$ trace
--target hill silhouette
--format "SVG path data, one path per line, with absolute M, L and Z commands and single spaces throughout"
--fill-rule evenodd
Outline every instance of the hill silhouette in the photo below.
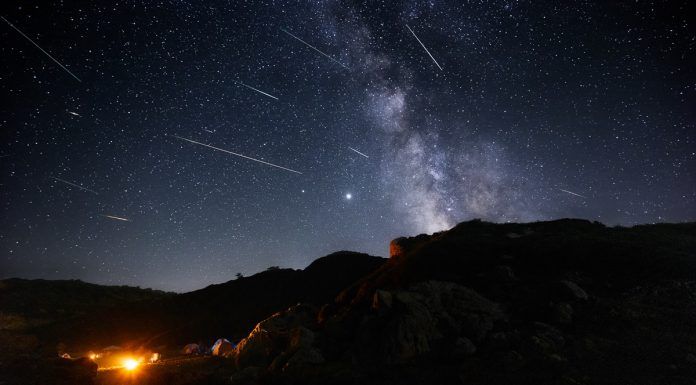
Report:
M 124 286 L 107 286 L 88 283 L 77 280 L 64 280 L 56 281 L 38 279 L 34 280 L 13 278 L 0 281 L 0 316 L 2 320 L 0 329 L 9 330 L 23 330 L 105 310 L 114 307 L 140 301 L 165 299 L 173 294 L 155 290 Z
M 166 293 L 137 288 L 100 286 L 77 281 L 7 280 L 2 282 L 13 293 L 2 300 L 3 312 L 14 314 L 37 314 L 44 308 L 52 317 L 50 321 L 36 323 L 37 327 L 29 328 L 28 332 L 37 335 L 49 351 L 57 344 L 64 344 L 66 350 L 77 354 L 111 345 L 132 347 L 147 346 L 176 346 L 189 342 L 214 340 L 219 337 L 239 338 L 258 321 L 278 310 L 300 302 L 320 304 L 330 300 L 342 289 L 381 265 L 385 259 L 364 254 L 342 251 L 320 258 L 303 270 L 273 268 L 248 277 L 244 277 L 183 294 Z

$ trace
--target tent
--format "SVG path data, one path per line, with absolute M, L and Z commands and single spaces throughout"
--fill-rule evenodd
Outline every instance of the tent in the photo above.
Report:
M 194 354 L 198 354 L 202 351 L 201 350 L 198 344 L 192 343 L 185 345 L 183 349 L 182 348 L 182 353 L 188 355 Z
M 217 356 L 224 356 L 233 351 L 235 346 L 228 340 L 223 338 L 224 339 L 218 339 L 213 346 L 211 350 L 212 355 Z

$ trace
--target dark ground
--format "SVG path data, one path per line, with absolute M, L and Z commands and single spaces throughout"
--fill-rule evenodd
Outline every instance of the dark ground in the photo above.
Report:
M 494 224 L 476 221 L 462 223 L 449 231 L 392 241 L 390 260 L 343 252 L 321 259 L 303 271 L 278 269 L 182 295 L 133 290 L 134 303 L 114 294 L 115 289 L 62 304 L 55 296 L 42 319 L 34 310 L 23 312 L 20 301 L 1 299 L 3 320 L 0 336 L 7 348 L 0 358 L 0 384 L 39 383 L 52 376 L 53 383 L 91 383 L 89 377 L 71 376 L 91 371 L 87 364 L 55 362 L 57 350 L 84 346 L 85 340 L 101 347 L 130 338 L 131 345 L 175 353 L 183 343 L 227 335 L 240 345 L 227 356 L 180 360 L 142 368 L 136 375 L 124 376 L 122 371 L 100 372 L 95 381 L 100 384 L 127 383 L 152 384 L 326 384 L 656 384 L 696 384 L 696 232 L 696 224 L 668 224 L 610 228 L 580 219 L 522 224 Z M 14 298 L 41 297 L 41 290 L 15 290 Z M 176 317 L 175 313 L 185 314 L 193 308 L 195 317 Z M 101 307 L 101 297 L 117 303 Z M 2 290 L 20 281 L 5 281 Z M 255 330 L 252 326 L 270 315 Z M 289 307 L 300 301 L 307 305 Z

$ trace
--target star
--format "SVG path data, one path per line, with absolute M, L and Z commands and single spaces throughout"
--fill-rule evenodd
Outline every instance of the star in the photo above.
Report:
M 40 7 L 9 10 L 0 17 L 0 74 L 0 94 L 10 98 L 0 126 L 8 140 L 0 140 L 0 271 L 3 276 L 26 275 L 50 279 L 78 278 L 97 283 L 140 285 L 179 292 L 229 280 L 238 271 L 248 276 L 278 263 L 271 255 L 287 255 L 282 267 L 305 268 L 325 245 L 383 256 L 393 236 L 436 232 L 474 218 L 497 222 L 546 220 L 573 216 L 616 225 L 696 220 L 696 134 L 693 110 L 694 47 L 687 14 L 668 4 L 656 15 L 650 2 L 635 2 L 630 13 L 607 2 L 571 2 L 560 15 L 551 2 L 469 2 L 462 8 L 455 2 L 342 2 L 340 7 L 323 7 L 311 2 L 281 2 L 284 6 L 268 7 L 256 1 L 232 10 L 220 6 L 221 18 L 205 18 L 210 9 L 193 1 L 184 20 L 168 18 L 181 10 L 166 1 L 147 12 L 90 3 L 80 9 L 60 1 L 48 0 Z M 265 23 L 223 23 L 231 19 L 243 21 L 264 19 Z M 80 39 L 80 35 L 98 31 L 99 39 Z M 63 17 L 79 11 L 80 18 Z

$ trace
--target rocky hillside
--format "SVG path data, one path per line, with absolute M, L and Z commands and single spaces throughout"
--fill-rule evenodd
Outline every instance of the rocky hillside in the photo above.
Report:
M 696 248 L 696 224 L 670 224 L 612 228 L 580 219 L 522 224 L 493 224 L 479 221 L 465 222 L 446 232 L 393 240 L 389 262 L 342 292 L 334 300 L 320 308 L 298 304 L 259 323 L 228 357 L 237 368 L 232 383 L 459 384 L 696 384 Z

